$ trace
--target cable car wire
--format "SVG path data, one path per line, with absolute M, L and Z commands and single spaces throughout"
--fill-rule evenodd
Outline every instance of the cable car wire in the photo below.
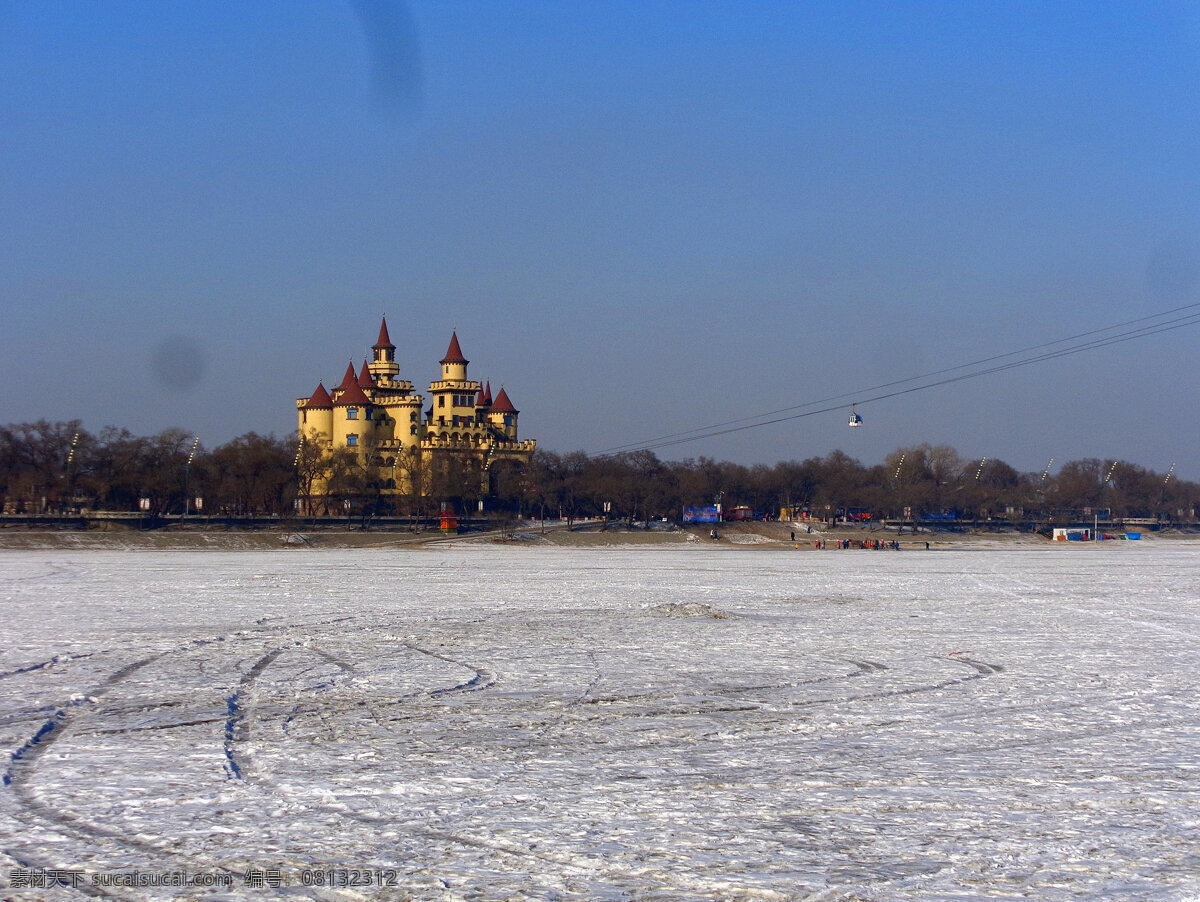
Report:
M 1017 350 L 940 370 L 754 415 L 660 436 L 636 443 L 625 443 L 593 453 L 595 457 L 611 456 L 636 450 L 650 450 L 751 429 L 829 412 L 844 407 L 844 403 L 811 410 L 804 409 L 854 397 L 856 405 L 873 402 L 1092 350 L 1182 328 L 1200 323 L 1200 312 L 1189 313 L 1172 319 L 1162 320 L 1173 314 L 1200 308 L 1200 303 L 1194 303 Z M 863 397 L 867 393 L 962 371 L 972 370 L 955 376 L 873 396 Z M 1069 343 L 1079 343 L 979 370 L 975 368 L 999 361 Z M 1118 330 L 1124 331 L 1086 341 L 1079 340 Z M 1152 320 L 1160 320 L 1134 329 L 1126 328 Z

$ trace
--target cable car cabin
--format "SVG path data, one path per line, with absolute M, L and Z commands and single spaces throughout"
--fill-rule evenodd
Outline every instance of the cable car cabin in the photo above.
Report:
M 849 416 L 848 425 L 850 427 L 861 427 L 863 423 L 862 417 L 852 410 Z

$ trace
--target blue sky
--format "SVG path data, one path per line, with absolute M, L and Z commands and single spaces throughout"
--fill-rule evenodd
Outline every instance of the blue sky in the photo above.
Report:
M 473 377 L 504 385 L 521 411 L 522 434 L 555 451 L 597 450 L 861 389 L 1200 301 L 1200 16 L 1193 3 L 848 3 L 218 2 L 175 4 L 112 1 L 0 5 L 0 301 L 5 389 L 0 422 L 81 417 L 92 430 L 112 423 L 144 434 L 179 425 L 212 446 L 249 430 L 282 434 L 295 427 L 294 400 L 363 361 L 385 311 L 403 375 L 424 389 L 456 328 Z M 1200 479 L 1195 361 L 1200 329 L 1194 326 L 1106 349 L 860 406 L 867 427 L 850 432 L 840 411 L 663 449 L 667 459 L 703 455 L 752 463 L 822 455 L 838 447 L 871 464 L 895 448 L 925 440 L 1039 471 L 1048 458 L 1117 457 Z

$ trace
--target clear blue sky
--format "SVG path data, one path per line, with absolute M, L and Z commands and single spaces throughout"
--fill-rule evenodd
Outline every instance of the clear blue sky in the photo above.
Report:
M 295 427 L 294 400 L 363 361 L 385 311 L 404 376 L 425 389 L 456 328 L 473 377 L 505 386 L 522 413 L 522 434 L 555 451 L 592 450 L 770 410 L 974 360 L 1200 300 L 1200 13 L 1193 2 L 788 3 L 716 2 L 139 2 L 70 0 L 0 5 L 0 354 L 5 382 L 0 422 L 81 417 L 92 430 L 113 423 L 145 435 L 173 425 L 198 432 L 208 447 L 250 430 L 283 434 Z M 1038 471 L 1048 458 L 1117 457 L 1200 479 L 1198 326 L 1149 339 L 860 407 L 867 428 L 848 431 L 842 411 L 661 450 L 668 459 L 705 455 L 751 463 L 821 455 L 839 447 L 870 464 L 898 446 L 927 440 Z

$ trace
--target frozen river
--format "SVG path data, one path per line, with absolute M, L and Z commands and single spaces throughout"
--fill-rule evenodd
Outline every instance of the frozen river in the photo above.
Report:
M 6 899 L 812 899 L 1200 899 L 1200 544 L 1158 542 L 886 552 L 697 547 L 562 549 L 540 547 L 240 552 L 0 552 L 0 734 L 5 748 L 0 803 L 0 889 Z M 126 888 L 117 882 L 194 882 L 190 885 Z

